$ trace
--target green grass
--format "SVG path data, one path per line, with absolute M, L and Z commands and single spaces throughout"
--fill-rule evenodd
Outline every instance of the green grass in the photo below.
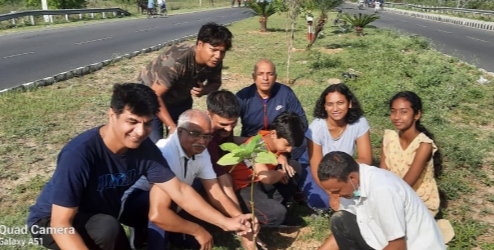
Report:
M 289 79 L 295 82 L 291 86 L 301 101 L 310 122 L 314 104 L 322 90 L 327 87 L 329 78 L 341 78 L 342 72 L 350 72 L 358 75 L 358 79 L 343 79 L 360 101 L 371 126 L 371 137 L 375 162 L 379 162 L 381 141 L 383 130 L 394 128 L 389 120 L 388 99 L 395 93 L 402 90 L 411 90 L 417 92 L 423 100 L 424 108 L 422 124 L 435 134 L 436 142 L 443 154 L 444 160 L 444 172 L 439 184 L 449 197 L 448 207 L 444 212 L 444 217 L 452 222 L 457 236 L 450 244 L 450 249 L 493 249 L 492 231 L 494 219 L 493 160 L 493 147 L 494 85 L 480 85 L 475 82 L 482 74 L 474 67 L 463 63 L 457 59 L 440 54 L 423 38 L 370 27 L 364 30 L 365 36 L 357 37 L 354 32 L 340 33 L 328 25 L 310 51 L 305 50 L 307 44 L 305 23 L 301 18 L 296 27 L 294 50 L 291 62 Z M 133 81 L 140 70 L 160 52 L 155 52 L 119 62 L 93 74 L 25 92 L 11 92 L 0 95 L 0 202 L 0 225 L 20 226 L 24 224 L 28 209 L 53 171 L 59 150 L 73 137 L 85 130 L 105 122 L 112 83 Z M 224 87 L 235 92 L 253 82 L 250 76 L 254 63 L 261 58 L 271 58 L 277 67 L 279 81 L 286 83 L 287 47 L 285 28 L 287 24 L 284 16 L 276 14 L 268 19 L 268 32 L 263 34 L 258 31 L 260 27 L 256 17 L 229 26 L 234 35 L 233 48 L 227 55 L 224 62 Z M 263 230 L 262 234 L 270 243 L 283 249 L 290 248 L 295 249 L 316 247 L 329 233 L 328 220 L 323 216 L 316 219 L 303 215 L 308 226 L 293 232 Z M 239 246 L 232 236 L 217 236 L 217 249 L 233 249 Z M 204 108 L 204 98 L 196 99 L 196 107 Z

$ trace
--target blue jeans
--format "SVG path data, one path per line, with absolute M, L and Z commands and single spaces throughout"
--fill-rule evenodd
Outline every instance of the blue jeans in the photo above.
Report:
M 167 109 L 172 119 L 176 124 L 178 121 L 179 116 L 185 111 L 192 108 L 193 103 L 193 99 L 191 98 L 180 104 L 173 105 L 167 104 Z M 152 121 L 152 131 L 150 135 L 149 136 L 150 139 L 155 143 L 159 140 L 164 138 L 164 129 L 163 122 L 156 116 L 155 116 Z
M 302 170 L 303 168 L 301 180 L 302 184 L 302 190 L 306 196 L 306 200 L 307 204 L 310 208 L 324 211 L 328 211 L 330 209 L 329 204 L 329 196 L 316 182 L 311 172 L 310 165 L 307 159 L 309 155 L 305 154 L 298 160 L 302 165 Z

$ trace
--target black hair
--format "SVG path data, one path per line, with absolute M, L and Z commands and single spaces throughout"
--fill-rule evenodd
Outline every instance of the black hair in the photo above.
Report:
M 314 118 L 327 119 L 328 115 L 325 109 L 326 102 L 325 99 L 328 94 L 334 92 L 338 92 L 346 97 L 347 101 L 351 103 L 352 107 L 348 109 L 348 113 L 345 116 L 345 120 L 348 124 L 352 124 L 358 120 L 363 115 L 363 111 L 357 99 L 346 85 L 342 83 L 337 84 L 332 84 L 327 87 L 321 94 L 315 105 L 314 112 Z
M 332 151 L 324 156 L 319 164 L 317 173 L 320 181 L 325 181 L 332 178 L 335 178 L 339 181 L 348 182 L 349 174 L 353 172 L 359 172 L 359 164 L 354 160 L 352 156 L 344 152 L 338 151 Z
M 390 109 L 394 101 L 398 99 L 402 98 L 409 102 L 415 116 L 419 111 L 423 113 L 422 104 L 420 97 L 416 93 L 409 91 L 404 91 L 396 94 L 390 99 L 389 104 Z M 439 150 L 438 150 L 433 154 L 434 176 L 438 179 L 442 172 L 442 156 Z M 423 133 L 432 140 L 434 140 L 434 135 L 430 132 L 420 123 L 420 118 L 415 123 L 416 128 L 418 131 Z
M 230 50 L 232 43 L 232 39 L 233 35 L 227 28 L 221 25 L 217 24 L 213 22 L 210 22 L 203 25 L 199 30 L 197 39 L 196 44 L 200 41 L 204 43 L 208 43 L 214 46 L 224 45 L 226 50 Z
M 283 138 L 287 140 L 290 145 L 294 147 L 298 147 L 302 144 L 305 137 L 305 126 L 302 120 L 299 115 L 293 112 L 288 111 L 284 111 L 275 118 L 273 122 L 269 125 L 268 130 L 275 130 L 277 134 L 277 138 Z
M 125 109 L 129 109 L 130 113 L 140 116 L 153 116 L 159 112 L 159 105 L 157 97 L 155 93 L 150 87 L 143 84 L 135 83 L 124 83 L 120 84 L 115 84 L 113 87 L 113 93 L 111 98 L 111 102 L 110 106 L 113 110 L 117 116 L 123 113 Z
M 227 90 L 218 90 L 212 92 L 208 94 L 206 102 L 208 111 L 221 117 L 229 119 L 232 118 L 238 118 L 240 115 L 240 105 L 236 96 L 231 92 Z

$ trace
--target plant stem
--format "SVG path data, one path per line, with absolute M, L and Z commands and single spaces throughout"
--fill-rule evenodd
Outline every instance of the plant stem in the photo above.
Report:
M 256 173 L 255 164 L 255 159 L 253 159 L 252 162 L 253 165 L 252 166 L 253 171 L 251 179 L 251 191 L 250 189 L 251 194 L 250 201 L 252 218 L 251 221 L 252 225 L 254 225 L 255 218 L 255 214 L 254 197 L 254 186 Z M 253 238 L 252 239 L 255 247 L 256 245 L 256 234 L 253 234 Z M 256 247 L 253 248 L 256 249 Z

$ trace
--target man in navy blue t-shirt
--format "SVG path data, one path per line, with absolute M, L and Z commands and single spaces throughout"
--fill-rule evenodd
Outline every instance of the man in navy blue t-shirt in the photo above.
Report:
M 117 218 L 121 207 L 121 195 L 143 175 L 152 183 L 156 184 L 168 197 L 195 217 L 216 225 L 226 230 L 245 232 L 250 231 L 249 215 L 242 215 L 232 218 L 227 218 L 208 204 L 188 185 L 181 182 L 176 178 L 159 150 L 148 138 L 151 131 L 151 120 L 160 109 L 154 90 L 145 85 L 132 83 L 114 85 L 109 112 L 109 122 L 103 126 L 91 129 L 75 137 L 63 148 L 58 157 L 56 170 L 50 180 L 43 189 L 34 206 L 30 207 L 30 212 L 27 221 L 31 234 L 46 247 L 52 249 L 130 249 L 129 242 L 121 225 Z

